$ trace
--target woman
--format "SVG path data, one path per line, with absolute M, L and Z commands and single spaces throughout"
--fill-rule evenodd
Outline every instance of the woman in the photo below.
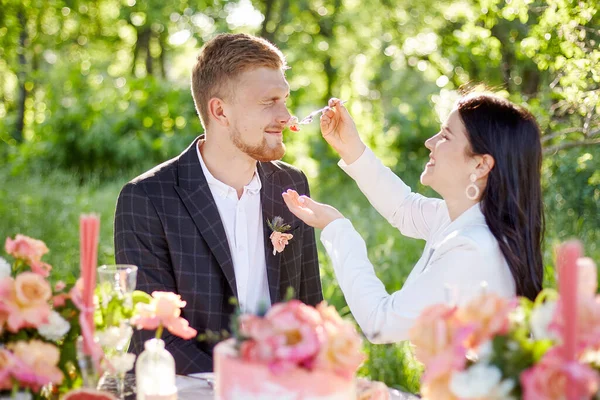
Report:
M 361 140 L 351 117 L 343 105 L 336 99 L 329 100 L 329 108 L 321 117 L 322 136 L 341 156 L 340 167 L 353 178 L 374 207 L 405 236 L 426 240 L 424 253 L 411 272 L 401 290 L 389 295 L 376 275 L 368 259 L 365 243 L 349 222 L 333 207 L 316 202 L 291 190 L 283 194 L 284 200 L 291 211 L 311 226 L 322 229 L 321 239 L 331 259 L 336 276 L 353 315 L 369 339 L 376 344 L 407 340 L 409 329 L 424 308 L 435 303 L 458 301 L 462 303 L 481 293 L 483 281 L 487 289 L 506 297 L 518 295 L 534 299 L 541 289 L 543 278 L 541 246 L 543 222 L 540 176 L 542 154 L 539 127 L 530 113 L 492 94 L 469 94 L 460 99 L 439 132 L 424 143 L 430 151 L 430 159 L 421 176 L 421 183 L 434 189 L 444 200 L 428 198 L 412 192 L 404 182 L 380 162 Z

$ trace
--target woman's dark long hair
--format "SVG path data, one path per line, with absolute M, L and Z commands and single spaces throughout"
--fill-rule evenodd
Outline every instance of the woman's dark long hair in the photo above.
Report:
M 539 127 L 532 114 L 508 101 L 490 94 L 479 93 L 466 95 L 457 102 L 458 112 L 465 126 L 470 144 L 469 155 L 491 155 L 496 161 L 488 176 L 487 184 L 481 195 L 481 207 L 488 226 L 497 240 L 515 281 L 517 294 L 533 300 L 542 289 L 543 275 L 543 264 L 541 246 L 543 238 L 544 222 L 541 189 L 541 174 L 542 152 Z

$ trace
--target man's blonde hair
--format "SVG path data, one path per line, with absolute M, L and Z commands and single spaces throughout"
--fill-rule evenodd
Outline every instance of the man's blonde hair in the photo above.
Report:
M 206 130 L 208 123 L 208 101 L 214 97 L 226 98 L 233 94 L 233 88 L 228 85 L 242 73 L 252 69 L 263 67 L 286 70 L 287 66 L 285 58 L 279 49 L 265 39 L 245 34 L 220 34 L 205 44 L 198 55 L 192 74 L 192 93 L 196 109 Z

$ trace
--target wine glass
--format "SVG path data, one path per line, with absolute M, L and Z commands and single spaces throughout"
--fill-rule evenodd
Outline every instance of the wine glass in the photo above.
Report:
M 113 389 L 120 399 L 132 393 L 125 393 L 125 375 L 128 370 L 132 369 L 135 356 L 127 353 L 133 330 L 129 323 L 133 312 L 133 293 L 136 287 L 137 275 L 137 266 L 133 265 L 119 264 L 121 265 L 103 265 L 98 268 L 98 286 L 96 291 L 103 329 L 96 332 L 96 336 L 105 353 L 105 357 L 111 367 L 100 380 L 99 385 L 104 389 Z M 116 384 L 116 388 L 112 388 L 112 384 Z

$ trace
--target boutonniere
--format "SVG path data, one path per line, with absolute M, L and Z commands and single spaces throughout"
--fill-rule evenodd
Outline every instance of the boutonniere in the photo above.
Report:
M 293 238 L 293 235 L 285 232 L 289 231 L 292 227 L 288 224 L 284 223 L 283 218 L 279 216 L 275 216 L 270 222 L 267 218 L 267 223 L 272 232 L 270 239 L 273 245 L 273 255 L 276 255 L 276 253 L 281 253 L 290 240 Z

